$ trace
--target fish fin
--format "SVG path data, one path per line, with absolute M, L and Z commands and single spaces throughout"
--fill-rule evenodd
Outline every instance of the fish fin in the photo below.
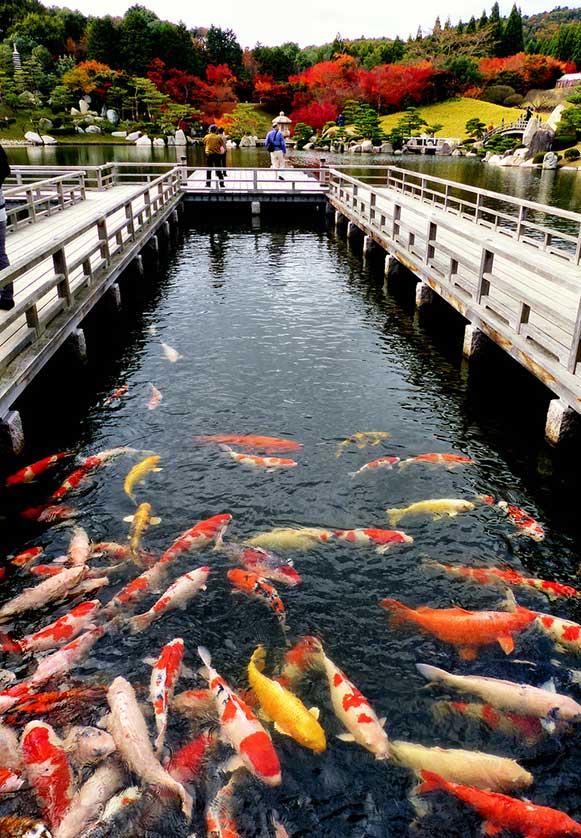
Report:
M 187 679 L 195 679 L 198 673 L 191 668 L 185 665 L 181 665 L 181 676 Z
M 387 721 L 387 717 L 382 717 L 378 719 L 378 720 L 381 727 L 385 727 L 386 721 Z
M 396 526 L 400 520 L 403 515 L 402 510 L 395 508 L 391 509 L 387 509 L 386 512 L 389 522 L 392 526 Z
M 511 589 L 507 588 L 506 591 L 505 596 L 502 602 L 502 607 L 507 611 L 512 612 L 516 612 L 519 606 L 516 600 L 514 593 Z
M 256 668 L 259 672 L 263 672 L 264 670 L 266 658 L 266 652 L 263 646 L 259 644 L 254 651 L 251 657 L 251 662 Z
M 133 522 L 135 516 L 133 515 L 129 515 L 122 518 L 123 522 L 129 523 Z
M 154 526 L 158 525 L 161 523 L 162 519 L 159 517 L 155 516 L 150 519 L 150 524 Z
M 206 647 L 200 645 L 197 648 L 197 652 L 202 661 L 206 667 L 211 667 L 212 661 L 210 653 Z
M 280 734 L 293 737 L 286 731 L 281 727 L 279 726 L 278 722 L 274 721 L 274 727 L 276 731 Z
M 206 591 L 208 589 L 207 585 L 202 585 L 200 588 L 201 591 Z M 187 603 L 186 606 L 187 608 Z
M 545 732 L 553 735 L 556 729 L 556 725 L 553 720 L 549 719 L 542 718 L 540 720 L 541 726 Z
M 355 742 L 355 737 L 350 733 L 346 732 L 337 735 L 336 738 L 344 742 Z
M 446 788 L 447 782 L 439 775 L 437 773 L 425 770 L 421 770 L 418 775 L 422 781 L 414 790 L 414 794 L 422 794 L 444 789 Z
M 489 821 L 485 821 L 482 825 L 482 833 L 487 836 L 493 836 L 498 835 L 504 831 L 504 827 L 500 826 Z
M 209 670 L 207 666 L 203 666 L 198 669 L 198 675 L 204 679 L 208 681 L 210 680 L 210 675 Z
M 448 674 L 446 671 L 432 665 L 421 663 L 416 663 L 416 670 L 425 678 L 431 681 L 445 681 L 446 677 Z
M 556 693 L 556 687 L 553 679 L 551 678 L 541 685 L 541 689 L 554 694 Z
M 348 472 L 348 476 L 352 479 L 356 476 L 358 475 L 359 471 L 355 471 L 353 472 Z
M 314 718 L 318 721 L 320 717 L 320 710 L 318 707 L 314 706 L 310 708 L 309 707 L 308 711 L 313 717 Z
M 152 470 L 154 472 L 159 472 L 163 471 L 163 468 L 161 467 L 157 467 Z
M 379 555 L 383 555 L 389 550 L 392 545 L 391 544 L 387 544 L 385 545 L 377 546 L 376 551 Z
M 268 723 L 272 722 L 272 719 L 266 711 L 261 707 L 257 710 L 257 714 L 260 719 L 265 722 Z
M 514 649 L 514 641 L 511 635 L 506 635 L 498 637 L 498 642 L 502 649 L 507 655 L 511 653 Z
M 147 657 L 142 659 L 142 663 L 146 664 L 148 666 L 153 667 L 157 664 L 157 659 L 153 657 L 149 656 Z
M 476 656 L 476 651 L 474 647 L 462 647 L 459 651 L 459 657 L 464 660 L 475 660 L 477 655 Z
M 219 771 L 226 773 L 233 773 L 240 769 L 246 768 L 245 764 L 242 759 L 238 754 L 235 754 L 219 765 Z

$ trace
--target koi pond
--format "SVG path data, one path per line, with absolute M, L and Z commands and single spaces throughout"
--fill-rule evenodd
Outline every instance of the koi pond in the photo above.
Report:
M 4 465 L 3 478 L 59 452 L 70 452 L 30 481 L 23 477 L 2 491 L 1 542 L 6 561 L 0 603 L 2 658 L 0 747 L 11 777 L 1 776 L 0 833 L 27 836 L 24 816 L 44 824 L 53 837 L 184 836 L 376 838 L 478 836 L 484 822 L 510 833 L 532 835 L 522 805 L 503 820 L 485 789 L 561 811 L 581 823 L 579 740 L 581 685 L 579 632 L 558 622 L 551 636 L 539 613 L 581 622 L 576 592 L 580 545 L 578 443 L 553 451 L 541 440 L 549 392 L 493 347 L 469 365 L 461 359 L 463 321 L 440 301 L 417 313 L 413 285 L 401 279 L 383 289 L 383 263 L 363 262 L 360 250 L 323 224 L 262 218 L 255 226 L 227 215 L 187 223 L 174 247 L 144 276 L 125 279 L 121 313 L 102 305 L 87 319 L 88 364 L 60 354 L 16 405 L 23 415 L 28 446 L 20 458 Z M 108 606 L 76 632 L 106 626 L 85 649 L 42 677 L 36 673 L 43 655 L 57 654 L 62 637 L 49 649 L 22 642 L 87 599 Z M 323 728 L 327 747 L 319 754 L 288 734 L 288 695 L 280 691 L 266 714 L 260 710 L 261 695 L 274 687 L 249 683 L 247 666 L 259 643 L 267 654 L 262 676 L 280 677 Z M 85 594 L 72 592 L 12 611 L 3 607 L 26 588 L 59 577 L 69 566 L 82 567 L 81 579 L 108 577 L 108 584 Z M 140 624 L 129 619 L 150 609 L 173 582 L 199 567 L 210 568 L 205 588 L 185 595 Z M 547 688 L 536 715 L 527 693 L 448 682 L 420 663 L 461 676 L 480 676 Z M 264 764 L 241 744 L 258 725 L 270 735 L 283 781 L 265 783 Z M 81 760 L 77 726 L 105 726 L 107 746 L 90 760 Z M 151 575 L 137 598 L 122 596 L 129 583 L 162 557 L 168 562 L 163 574 Z M 414 795 L 420 768 L 445 775 L 439 790 Z M 161 650 L 178 637 L 183 639 L 183 666 L 162 662 Z M 533 817 L 551 821 L 543 835 L 577 835 L 544 809 Z M 227 515 L 222 535 L 216 530 L 182 534 L 215 515 Z M 266 583 L 230 575 L 241 555 Z M 149 693 L 154 662 L 167 718 L 165 737 L 155 690 Z M 113 772 L 83 798 L 77 791 L 98 771 Z M 210 687 L 197 650 L 201 645 L 212 655 Z M 14 565 L 12 558 L 40 545 L 44 553 Z M 241 546 L 262 534 L 258 557 Z M 57 507 L 54 520 L 29 511 Z M 183 816 L 185 796 L 193 798 L 191 820 Z M 125 520 L 139 509 L 145 526 Z M 237 751 L 246 767 L 228 763 Z M 123 791 L 115 809 L 106 801 Z M 463 750 L 445 756 L 434 748 Z

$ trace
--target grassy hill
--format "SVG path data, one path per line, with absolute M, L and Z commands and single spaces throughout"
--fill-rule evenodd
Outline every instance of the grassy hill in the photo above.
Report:
M 510 108 L 475 99 L 460 98 L 433 105 L 420 107 L 419 111 L 421 115 L 430 125 L 438 123 L 445 126 L 438 132 L 438 136 L 464 138 L 466 134 L 465 129 L 466 120 L 477 117 L 488 126 L 489 124 L 498 125 L 504 117 L 505 123 L 513 121 L 523 114 L 523 108 Z M 384 131 L 388 133 L 396 126 L 400 118 L 404 115 L 402 111 L 382 117 L 381 124 Z

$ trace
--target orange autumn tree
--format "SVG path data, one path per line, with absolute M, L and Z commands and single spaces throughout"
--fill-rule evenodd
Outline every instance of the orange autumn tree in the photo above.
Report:
M 75 67 L 64 74 L 62 80 L 62 84 L 69 88 L 76 94 L 91 94 L 99 88 L 113 84 L 120 74 L 107 65 L 93 60 L 88 60 L 79 64 Z

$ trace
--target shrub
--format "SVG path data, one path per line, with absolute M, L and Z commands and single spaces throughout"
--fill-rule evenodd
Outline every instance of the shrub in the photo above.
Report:
M 538 152 L 533 156 L 532 161 L 535 164 L 542 164 L 546 152 Z
M 482 97 L 484 100 L 498 105 L 502 105 L 508 97 L 515 95 L 515 89 L 507 85 L 491 85 L 484 90 Z
M 519 107 L 523 104 L 524 100 L 523 96 L 519 93 L 515 93 L 507 97 L 504 101 L 504 106 L 509 107 Z
M 578 149 L 574 148 L 570 148 L 565 151 L 563 156 L 565 160 L 576 160 L 581 157 L 581 153 Z
M 552 143 L 552 150 L 557 151 L 567 149 L 576 144 L 577 138 L 575 133 L 571 134 L 557 133 Z

